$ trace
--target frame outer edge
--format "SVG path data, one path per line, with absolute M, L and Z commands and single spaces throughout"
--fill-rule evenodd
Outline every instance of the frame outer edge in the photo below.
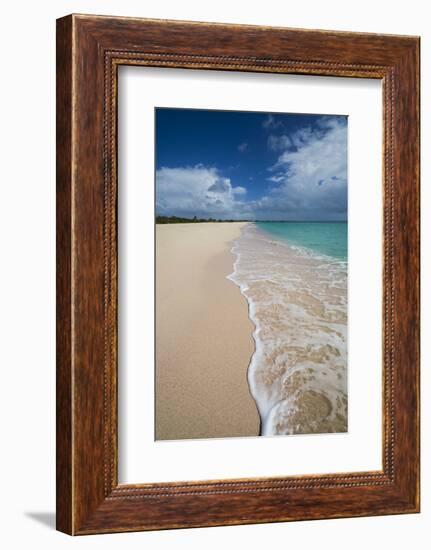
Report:
M 72 183 L 72 168 L 73 164 L 72 151 L 73 135 L 72 120 L 73 98 L 73 50 L 73 16 L 67 16 L 56 21 L 56 148 L 56 276 L 56 529 L 67 534 L 74 534 L 73 517 L 74 506 L 73 501 L 73 406 L 72 393 L 73 389 L 72 340 Z
M 97 95 L 101 84 L 100 63 L 103 52 L 113 40 L 121 44 L 120 29 L 116 28 L 117 18 L 106 18 L 103 25 L 95 24 L 93 16 L 71 16 L 57 20 L 57 298 L 58 302 L 57 317 L 57 529 L 69 534 L 79 534 L 182 527 L 312 519 L 301 514 L 284 517 L 258 518 L 254 513 L 247 519 L 242 512 L 235 518 L 227 519 L 224 513 L 217 517 L 207 517 L 202 509 L 202 520 L 190 521 L 185 518 L 184 505 L 193 494 L 175 495 L 175 500 L 160 501 L 161 495 L 147 504 L 132 499 L 140 497 L 126 496 L 112 501 L 111 482 L 103 487 L 100 460 L 103 454 L 100 438 L 100 422 L 96 427 L 93 415 L 100 409 L 99 393 L 100 373 L 99 367 L 100 345 L 92 340 L 100 334 L 85 333 L 86 329 L 96 330 L 94 325 L 87 327 L 88 313 L 101 315 L 93 295 L 90 300 L 87 276 L 99 284 L 100 250 L 95 239 L 99 233 L 99 205 L 100 189 L 94 190 L 93 184 L 100 173 L 100 167 L 89 164 L 100 146 L 100 100 Z M 403 408 L 402 416 L 408 426 L 408 438 L 413 447 L 408 450 L 408 475 L 401 478 L 401 493 L 394 494 L 389 486 L 385 494 L 371 488 L 364 493 L 382 498 L 373 510 L 347 510 L 334 514 L 321 509 L 315 518 L 412 512 L 412 498 L 418 499 L 418 491 L 412 488 L 413 481 L 418 482 L 418 458 L 417 419 L 409 420 Z M 413 244 L 412 258 L 417 263 L 418 221 L 412 217 L 413 209 L 417 214 L 418 200 L 418 155 L 413 154 L 408 165 L 415 170 L 412 181 L 408 220 L 413 233 L 406 241 Z M 406 366 L 401 370 L 408 380 L 414 403 L 410 413 L 418 413 L 418 359 L 416 355 L 417 341 L 406 347 L 415 350 L 410 359 L 412 373 L 408 375 Z M 418 40 L 407 37 L 401 41 L 388 36 L 390 57 L 413 50 L 414 40 L 416 47 L 413 57 L 418 62 Z M 97 222 L 91 224 L 91 238 L 87 248 L 83 244 L 90 205 L 95 207 L 94 215 Z M 407 309 L 414 326 L 411 334 L 417 335 L 419 316 L 418 303 L 414 302 Z M 147 41 L 159 46 L 159 37 L 139 38 L 135 27 L 133 48 L 144 48 Z M 416 67 L 411 70 L 414 74 L 406 87 L 416 101 L 418 94 L 418 77 Z M 235 494 L 207 501 L 219 506 L 226 501 L 246 502 L 245 497 Z M 416 296 L 418 274 L 414 266 L 403 273 L 415 286 L 410 296 Z M 94 69 L 95 86 L 91 88 L 80 80 L 89 69 Z M 108 418 L 103 421 L 103 431 L 111 442 L 113 428 Z M 165 21 L 154 22 L 157 32 L 167 30 Z M 417 104 L 416 111 L 407 109 L 408 113 L 418 122 Z M 363 41 L 365 36 L 352 33 L 352 39 Z M 96 136 L 96 144 L 87 142 L 93 131 Z M 97 253 L 96 267 L 89 251 Z M 362 57 L 371 50 L 369 43 L 362 53 Z M 384 499 L 396 498 L 392 507 Z M 92 104 L 95 108 L 90 117 L 87 112 Z M 405 168 L 407 164 L 401 158 L 397 161 Z M 372 42 L 383 35 L 369 36 Z M 367 71 L 355 75 L 367 77 Z M 296 35 L 295 29 L 284 29 Z M 167 513 L 175 515 L 168 518 L 162 516 Z M 357 490 L 342 491 L 347 495 Z M 331 67 L 326 74 L 335 74 Z M 76 374 L 76 393 L 73 385 Z M 108 392 L 110 400 L 116 396 Z M 80 320 L 84 320 L 84 326 L 79 326 Z M 405 500 L 407 488 L 409 502 Z M 194 47 L 195 37 L 189 49 Z M 405 406 L 403 398 L 398 402 Z
M 400 361 L 407 366 L 404 370 L 399 369 L 400 379 L 398 401 L 404 405 L 397 410 L 396 420 L 398 424 L 400 451 L 398 455 L 398 470 L 403 473 L 400 480 L 400 487 L 412 512 L 420 512 L 420 102 L 420 38 L 412 38 L 410 51 L 401 59 L 397 68 L 398 76 L 397 80 L 398 110 L 395 116 L 397 145 L 395 151 L 401 160 L 398 175 L 398 187 L 399 199 L 396 203 L 396 229 L 398 233 L 395 238 L 397 250 L 396 257 L 396 275 L 395 280 L 397 305 L 399 309 L 395 324 L 404 345 L 396 349 L 400 356 Z

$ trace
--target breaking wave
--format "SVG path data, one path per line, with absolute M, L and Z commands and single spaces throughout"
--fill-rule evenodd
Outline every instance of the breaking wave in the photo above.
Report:
M 318 254 L 308 249 L 274 239 L 255 224 L 249 224 L 243 228 L 240 238 L 234 244 L 232 251 L 236 257 L 234 272 L 227 277 L 238 285 L 249 304 L 249 315 L 254 325 L 255 350 L 248 369 L 248 379 L 250 390 L 256 402 L 261 421 L 261 435 L 347 432 L 347 261 Z

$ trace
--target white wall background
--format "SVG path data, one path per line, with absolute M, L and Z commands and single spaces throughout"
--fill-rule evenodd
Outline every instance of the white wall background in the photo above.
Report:
M 422 481 L 422 514 L 418 515 L 277 524 L 71 538 L 54 531 L 55 367 L 55 61 L 55 18 L 74 12 L 208 21 L 422 35 L 422 208 L 422 238 L 424 255 L 422 265 L 423 335 L 431 331 L 431 214 L 430 165 L 424 153 L 431 150 L 431 126 L 429 98 L 431 94 L 431 34 L 427 2 L 419 0 L 402 1 L 394 0 L 347 2 L 343 0 L 304 0 L 295 3 L 267 0 L 262 4 L 248 0 L 207 2 L 196 0 L 149 0 L 143 3 L 136 0 L 62 0 L 38 2 L 16 0 L 3 4 L 0 38 L 2 45 L 2 80 L 0 89 L 1 173 L 0 228 L 0 304 L 2 381 L 0 398 L 1 448 L 0 536 L 3 548 L 75 548 L 168 548 L 207 549 L 240 545 L 249 548 L 279 545 L 304 548 L 359 549 L 382 546 L 397 550 L 410 546 L 416 549 L 428 548 L 429 542 L 425 540 L 431 522 L 430 429 L 431 398 L 429 365 L 431 358 L 430 338 L 423 338 L 422 379 L 423 470 Z

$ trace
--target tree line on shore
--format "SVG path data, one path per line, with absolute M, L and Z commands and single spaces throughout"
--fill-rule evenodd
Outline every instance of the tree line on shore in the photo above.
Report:
M 156 224 L 162 224 L 185 223 L 199 223 L 210 222 L 214 223 L 229 222 L 244 222 L 249 220 L 220 219 L 208 218 L 198 218 L 195 216 L 192 218 L 188 218 L 173 216 L 156 216 Z

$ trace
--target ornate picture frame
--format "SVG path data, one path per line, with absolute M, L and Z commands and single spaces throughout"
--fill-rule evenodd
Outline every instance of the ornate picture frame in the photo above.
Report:
M 97 533 L 407 513 L 419 512 L 419 37 L 400 36 L 80 15 L 71 15 L 57 20 L 57 529 L 72 535 Z M 215 479 L 209 481 L 165 482 L 130 485 L 118 484 L 117 285 L 117 72 L 120 65 L 308 75 L 381 79 L 383 88 L 383 354 L 383 410 L 382 471 L 266 478 Z

